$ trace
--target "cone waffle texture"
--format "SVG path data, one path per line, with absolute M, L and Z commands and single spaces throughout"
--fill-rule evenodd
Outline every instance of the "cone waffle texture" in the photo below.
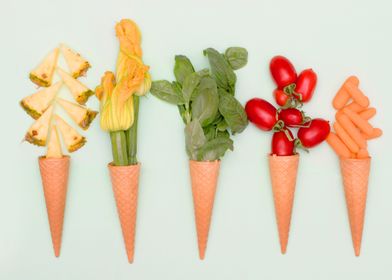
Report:
M 193 196 L 195 217 L 198 240 L 199 255 L 200 259 L 204 259 L 208 238 L 213 206 L 220 166 L 220 161 L 206 162 L 193 161 L 189 161 Z
M 140 164 L 127 166 L 115 166 L 109 163 L 109 168 L 114 195 L 116 202 L 117 208 L 122 230 L 123 237 L 126 249 L 128 260 L 131 264 L 133 262 L 134 254 L 134 247 L 135 233 L 137 209 L 138 188 L 140 168 Z
M 340 161 L 341 171 L 342 175 L 346 201 L 350 224 L 351 231 L 354 250 L 356 257 L 360 255 L 361 244 L 364 221 L 368 186 L 368 178 L 369 176 L 371 159 L 345 159 L 341 158 Z
M 61 158 L 51 158 L 39 157 L 39 164 L 43 187 L 46 204 L 49 223 L 54 251 L 56 257 L 59 257 L 61 246 L 63 225 L 68 179 L 70 158 L 65 156 Z
M 270 155 L 269 160 L 270 174 L 275 207 L 275 212 L 279 235 L 281 250 L 282 254 L 285 254 L 288 242 L 291 218 L 294 197 L 296 182 L 299 159 L 299 154 L 291 156 L 278 156 Z

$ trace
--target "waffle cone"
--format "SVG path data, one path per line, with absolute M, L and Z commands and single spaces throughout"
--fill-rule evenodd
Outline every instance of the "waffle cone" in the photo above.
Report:
M 275 207 L 275 212 L 282 254 L 285 254 L 288 242 L 292 210 L 295 190 L 297 173 L 299 158 L 299 154 L 291 156 L 280 156 L 270 155 L 269 160 L 270 174 Z
M 54 252 L 56 257 L 59 257 L 61 248 L 62 234 L 67 189 L 70 159 L 67 155 L 61 158 L 53 158 L 39 157 L 39 165 L 42 181 L 46 205 Z
M 220 161 L 206 162 L 208 161 L 203 162 L 195 161 L 189 160 L 194 208 L 197 233 L 198 240 L 199 256 L 201 260 L 204 260 L 208 237 L 213 206 L 219 172 L 220 166 Z
M 127 166 L 116 166 L 108 164 L 114 194 L 123 235 L 126 251 L 129 263 L 133 263 L 134 253 L 134 245 L 136 221 L 137 209 L 138 188 L 140 168 L 140 164 Z
M 368 186 L 368 177 L 369 177 L 371 158 L 363 159 L 346 159 L 340 158 L 340 165 L 342 175 L 346 201 L 350 224 L 353 245 L 356 257 L 360 255 L 361 244 L 364 221 Z

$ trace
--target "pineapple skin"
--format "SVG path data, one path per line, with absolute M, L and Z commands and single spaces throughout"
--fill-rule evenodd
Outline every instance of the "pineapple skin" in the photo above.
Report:
M 86 91 L 81 93 L 76 99 L 77 102 L 82 105 L 86 105 L 85 104 L 88 100 L 90 96 L 94 95 L 94 92 L 92 90 L 88 90 Z
M 86 114 L 82 121 L 78 124 L 83 130 L 87 130 L 92 122 L 94 120 L 98 113 L 99 112 L 95 111 L 88 110 L 86 113 Z
M 34 145 L 39 146 L 46 146 L 46 139 L 38 139 L 34 137 L 34 135 L 29 134 L 31 133 L 26 133 L 25 138 L 26 141 Z
M 72 145 L 67 147 L 68 152 L 70 152 L 71 153 L 76 151 L 85 145 L 86 141 L 87 142 L 85 137 L 82 137 L 78 142 Z
M 49 87 L 51 84 L 51 82 L 46 80 L 43 78 L 38 77 L 36 74 L 32 73 L 30 73 L 29 76 L 30 80 L 37 85 L 41 87 Z
M 35 120 L 39 118 L 42 114 L 38 112 L 30 107 L 28 105 L 23 99 L 21 102 L 20 100 L 20 104 L 21 106 L 27 114 L 31 116 Z
M 87 60 L 81 67 L 77 72 L 76 70 L 73 74 L 72 72 L 72 77 L 76 79 L 77 78 L 85 75 L 90 67 L 92 66 L 90 64 Z

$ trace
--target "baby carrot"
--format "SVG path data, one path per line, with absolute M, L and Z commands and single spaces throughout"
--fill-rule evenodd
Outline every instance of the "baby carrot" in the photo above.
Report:
M 349 82 L 344 84 L 344 87 L 347 91 L 353 100 L 361 106 L 363 107 L 367 107 L 369 105 L 369 101 L 368 97 L 366 97 L 358 87 L 358 86 L 352 83 Z
M 353 76 L 350 76 L 344 83 L 338 91 L 334 98 L 332 103 L 334 108 L 336 109 L 340 109 L 345 106 L 351 97 L 350 95 L 345 88 L 344 84 L 345 85 L 347 83 L 351 83 L 357 86 L 359 85 L 359 81 L 357 77 Z
M 360 117 L 364 119 L 364 120 L 368 120 L 372 118 L 372 117 L 376 115 L 376 109 L 374 108 L 369 108 L 359 113 Z
M 348 117 L 344 114 L 338 114 L 337 119 L 338 122 L 351 137 L 358 145 L 361 148 L 366 148 L 367 146 L 366 141 L 363 137 L 359 131 L 354 125 Z
M 370 125 L 368 121 L 360 117 L 360 115 L 346 108 L 343 111 L 350 119 L 360 130 L 366 134 L 371 135 L 373 131 L 373 127 Z
M 369 158 L 369 154 L 367 150 L 368 149 L 360 149 L 357 154 L 358 155 L 356 155 L 358 159 L 364 159 Z
M 335 152 L 338 156 L 345 158 L 350 158 L 351 154 L 349 150 L 345 145 L 339 138 L 337 135 L 332 132 L 328 135 L 328 136 L 326 140 L 327 142 Z
M 374 128 L 372 134 L 369 135 L 364 133 L 361 134 L 364 139 L 368 140 L 380 137 L 381 135 L 382 137 L 383 131 L 379 128 Z
M 339 123 L 335 122 L 333 126 L 335 131 L 335 132 L 340 139 L 352 153 L 356 153 L 359 151 L 359 147 L 357 144 L 343 128 Z
M 361 106 L 357 103 L 356 102 L 352 102 L 346 106 L 344 107 L 350 109 L 352 111 L 357 113 L 361 112 L 366 109 L 367 108 L 365 108 Z

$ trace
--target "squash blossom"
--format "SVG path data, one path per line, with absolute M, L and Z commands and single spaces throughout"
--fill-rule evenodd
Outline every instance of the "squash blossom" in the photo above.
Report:
M 126 19 L 120 21 L 116 26 L 116 34 L 120 43 L 120 49 L 117 61 L 116 70 L 116 76 L 111 72 L 106 72 L 101 81 L 101 85 L 96 88 L 96 97 L 100 100 L 101 118 L 100 124 L 102 129 L 106 131 L 118 131 L 130 129 L 134 122 L 134 108 L 132 96 L 135 94 L 139 96 L 145 95 L 150 89 L 151 85 L 151 75 L 148 73 L 149 67 L 145 65 L 142 60 L 141 40 L 141 35 L 139 29 L 133 21 Z

